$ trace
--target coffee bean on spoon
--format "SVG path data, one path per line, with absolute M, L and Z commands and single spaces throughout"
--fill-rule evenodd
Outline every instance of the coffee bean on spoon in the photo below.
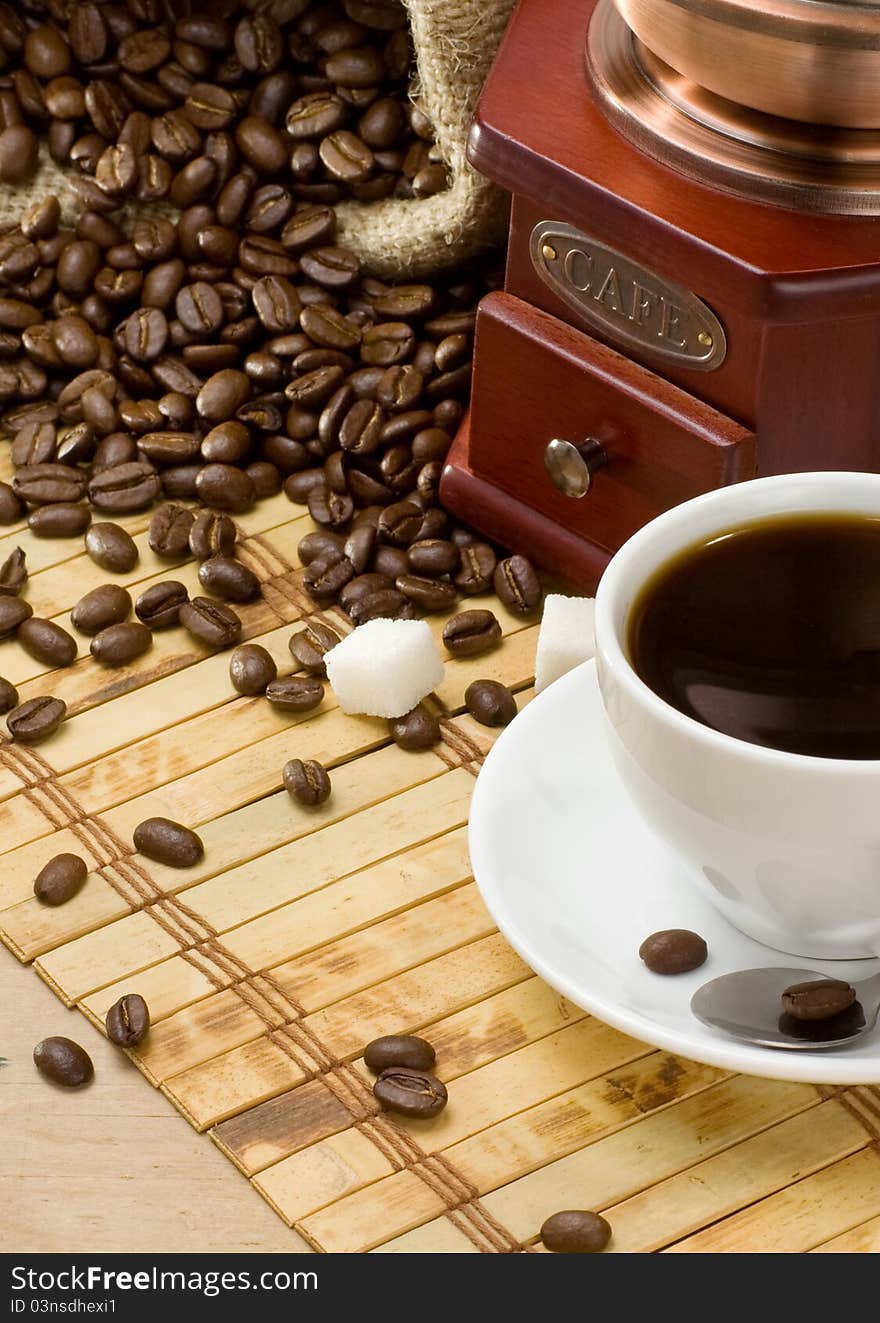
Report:
M 555 1253 L 595 1253 L 603 1250 L 611 1238 L 612 1228 L 605 1218 L 589 1210 L 564 1210 L 547 1217 L 541 1229 L 541 1239 L 545 1247 Z
M 93 1064 L 87 1052 L 78 1044 L 68 1038 L 60 1036 L 55 1036 L 44 1039 L 35 1046 L 33 1053 L 34 1063 L 41 1074 L 55 1083 L 67 1087 L 78 1087 L 88 1082 L 93 1076 L 94 1071 Z
M 435 1050 L 428 1041 L 417 1035 L 401 1034 L 403 1035 L 386 1035 L 371 1041 L 364 1050 L 364 1062 L 370 1070 L 377 1074 L 389 1068 L 400 1066 L 420 1071 L 429 1071 L 435 1063 Z
M 792 985 L 783 991 L 782 998 L 783 1011 L 797 1020 L 804 1021 L 819 1021 L 828 1019 L 848 1009 L 856 1000 L 856 990 L 846 981 L 835 979 L 820 979 Z
M 34 883 L 34 893 L 39 900 L 50 906 L 58 906 L 73 898 L 82 888 L 88 876 L 88 869 L 84 859 L 71 853 L 62 853 L 50 859 L 38 873 Z
M 16 547 L 0 565 L 0 596 L 14 596 L 20 593 L 26 584 L 28 577 L 26 565 L 26 554 L 20 547 Z
M 61 700 L 52 696 L 46 695 L 27 700 L 10 711 L 7 717 L 7 727 L 12 738 L 17 742 L 28 744 L 37 744 L 54 734 L 66 715 L 66 704 Z
M 268 685 L 276 679 L 277 667 L 270 653 L 259 644 L 244 644 L 235 648 L 230 658 L 229 673 L 233 687 L 239 694 L 253 696 L 265 693 Z
M 171 867 L 191 867 L 200 862 L 204 856 L 204 847 L 200 838 L 195 832 L 179 823 L 163 817 L 153 817 L 140 823 L 134 830 L 133 841 L 136 849 L 150 859 Z
M 688 972 L 699 967 L 705 962 L 708 954 L 706 940 L 691 930 L 671 929 L 653 933 L 643 941 L 639 949 L 639 955 L 648 968 L 653 972 L 664 975 L 673 975 Z
M 392 1065 L 383 1070 L 379 1075 L 373 1087 L 373 1093 L 382 1108 L 410 1117 L 428 1119 L 438 1115 L 446 1106 L 448 1099 L 447 1091 L 442 1082 L 429 1072 L 400 1065 Z
M 105 1019 L 105 1027 L 109 1040 L 116 1045 L 125 1048 L 133 1048 L 143 1041 L 150 1029 L 150 1015 L 148 1006 L 143 997 L 136 993 L 121 996 L 108 1010 Z

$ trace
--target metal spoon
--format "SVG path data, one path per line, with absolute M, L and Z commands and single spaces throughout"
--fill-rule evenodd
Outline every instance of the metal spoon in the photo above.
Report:
M 880 1010 L 880 973 L 853 985 L 857 1000 L 847 1010 L 825 1020 L 800 1021 L 782 1012 L 782 992 L 793 984 L 822 979 L 829 976 L 808 970 L 788 968 L 757 968 L 727 974 L 703 984 L 692 997 L 691 1008 L 695 1016 L 707 1026 L 722 1030 L 738 1040 L 772 1048 L 795 1050 L 817 1050 L 840 1046 L 854 1041 L 874 1029 Z

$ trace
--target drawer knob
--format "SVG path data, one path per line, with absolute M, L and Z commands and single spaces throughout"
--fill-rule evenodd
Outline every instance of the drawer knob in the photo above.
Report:
M 578 500 L 590 492 L 593 474 L 609 463 L 609 458 L 601 443 L 592 438 L 576 443 L 554 437 L 547 446 L 545 452 L 545 466 L 553 484 L 565 495 Z

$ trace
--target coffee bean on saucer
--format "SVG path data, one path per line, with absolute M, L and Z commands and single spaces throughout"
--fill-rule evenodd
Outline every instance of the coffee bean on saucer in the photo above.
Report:
M 605 1218 L 589 1210 L 564 1210 L 547 1217 L 541 1229 L 541 1239 L 545 1247 L 555 1253 L 595 1253 L 603 1250 L 611 1239 L 612 1229 Z
M 221 649 L 237 643 L 241 633 L 242 624 L 237 614 L 225 603 L 204 597 L 196 597 L 180 606 L 179 621 L 197 641 L 210 648 Z
M 652 972 L 665 975 L 672 975 L 688 972 L 701 966 L 707 958 L 707 945 L 704 939 L 690 930 L 672 929 L 655 932 L 645 939 L 639 949 L 640 958 Z
M 61 905 L 77 894 L 85 883 L 88 875 L 88 869 L 84 860 L 78 856 L 71 853 L 62 853 L 49 860 L 38 873 L 34 885 L 34 893 L 43 903 L 53 906 Z
M 856 991 L 848 982 L 835 979 L 820 979 L 792 985 L 782 993 L 782 1004 L 784 1012 L 800 1021 L 820 1021 L 835 1016 L 849 1008 L 856 1001 Z
M 266 687 L 265 696 L 272 705 L 280 709 L 299 713 L 312 710 L 320 705 L 324 697 L 324 686 L 316 676 L 289 676 L 273 680 Z
M 134 829 L 133 840 L 136 849 L 151 859 L 171 867 L 192 867 L 204 858 L 204 845 L 195 832 L 179 823 L 163 817 L 155 817 L 143 821 Z
M 501 625 L 490 610 L 477 609 L 460 612 L 447 621 L 443 628 L 442 637 L 445 648 L 452 656 L 469 656 L 478 655 L 494 647 L 501 640 Z
M 181 607 L 189 600 L 188 591 L 183 583 L 169 579 L 152 585 L 139 595 L 135 604 L 135 612 L 138 618 L 152 630 L 168 628 L 178 624 Z
M 229 667 L 230 679 L 235 690 L 242 695 L 254 696 L 265 693 L 268 685 L 277 678 L 277 667 L 270 653 L 259 644 L 245 644 L 236 647 L 231 656 Z
M 299 759 L 292 759 L 283 767 L 282 776 L 284 785 L 290 795 L 301 804 L 311 807 L 322 804 L 329 798 L 331 791 L 330 779 L 324 767 L 318 762 L 313 760 L 303 761 Z
M 0 596 L 14 596 L 20 593 L 27 581 L 26 554 L 20 547 L 16 547 L 0 565 Z
M 85 550 L 93 561 L 101 567 L 113 573 L 125 574 L 130 572 L 138 562 L 139 555 L 137 547 L 130 534 L 123 528 L 115 523 L 99 522 L 91 525 L 85 536 Z
M 471 683 L 465 691 L 464 699 L 468 712 L 480 723 L 489 727 L 504 726 L 510 723 L 517 714 L 516 702 L 510 689 L 501 683 L 493 680 L 478 680 Z
M 4 678 L 0 677 L 0 715 L 4 714 L 8 712 L 18 705 L 19 700 L 18 691 L 12 683 Z
M 132 993 L 123 996 L 109 1008 L 105 1018 L 105 1027 L 109 1040 L 119 1046 L 126 1048 L 136 1047 L 146 1037 L 150 1027 L 150 1013 L 146 1002 L 140 994 Z
M 33 1050 L 33 1060 L 38 1070 L 54 1083 L 67 1087 L 77 1087 L 88 1082 L 94 1076 L 93 1064 L 88 1054 L 80 1045 L 65 1037 L 55 1036 L 44 1039 Z
M 403 1115 L 425 1119 L 438 1115 L 446 1106 L 448 1099 L 447 1090 L 441 1081 L 426 1071 L 399 1065 L 394 1065 L 382 1070 L 373 1087 L 373 1094 L 384 1110 L 389 1110 Z
M 51 736 L 62 722 L 66 714 L 66 705 L 63 700 L 47 695 L 27 700 L 12 710 L 7 717 L 7 727 L 13 740 L 21 743 L 36 744 Z
M 412 751 L 427 749 L 438 743 L 441 737 L 441 730 L 438 720 L 422 705 L 420 704 L 403 716 L 393 720 L 389 723 L 393 741 L 402 749 Z
M 125 665 L 147 651 L 152 645 L 152 633 L 146 625 L 138 621 L 125 621 L 107 626 L 95 635 L 90 646 L 91 655 L 98 661 L 106 665 L 115 666 Z
M 109 626 L 117 624 L 127 619 L 132 609 L 131 595 L 119 585 L 111 583 L 101 584 L 85 594 L 72 609 L 71 620 L 75 628 L 86 635 L 95 635 Z
M 493 584 L 496 594 L 508 610 L 520 616 L 527 616 L 532 614 L 540 604 L 542 594 L 540 584 L 534 569 L 526 558 L 520 555 L 513 555 L 497 564 L 493 576 Z
M 30 617 L 19 625 L 16 638 L 33 658 L 45 665 L 53 667 L 64 667 L 70 665 L 75 659 L 77 652 L 76 640 L 64 629 L 53 621 L 36 617 Z
M 364 1050 L 364 1062 L 370 1070 L 377 1074 L 391 1067 L 401 1066 L 420 1071 L 429 1071 L 435 1062 L 435 1052 L 433 1046 L 426 1040 L 416 1035 L 386 1035 L 371 1041 Z

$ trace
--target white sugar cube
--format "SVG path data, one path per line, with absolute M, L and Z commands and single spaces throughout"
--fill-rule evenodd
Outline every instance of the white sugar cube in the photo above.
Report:
M 558 594 L 549 594 L 545 598 L 537 646 L 535 672 L 535 690 L 539 692 L 576 666 L 594 656 L 595 649 L 594 626 L 594 599 L 571 597 Z
M 345 713 L 360 713 L 389 718 L 403 716 L 442 681 L 444 674 L 443 662 L 428 624 L 422 620 L 395 620 L 380 618 L 361 625 L 324 655 L 327 675 L 339 705 Z

